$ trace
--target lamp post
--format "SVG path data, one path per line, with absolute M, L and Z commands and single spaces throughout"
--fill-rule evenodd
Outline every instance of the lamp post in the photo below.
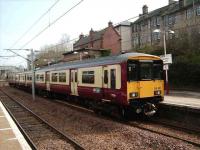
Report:
M 163 40 L 164 52 L 164 57 L 166 58 L 167 55 L 166 50 L 166 34 L 165 36 L 166 31 L 164 28 L 163 32 L 159 29 L 156 29 L 152 32 L 157 33 L 163 33 Z M 166 81 L 165 85 L 166 93 L 168 96 L 169 92 L 169 88 L 168 75 L 168 68 L 166 68 L 165 71 L 165 83 Z M 171 30 L 168 30 L 168 33 L 174 34 L 175 32 Z

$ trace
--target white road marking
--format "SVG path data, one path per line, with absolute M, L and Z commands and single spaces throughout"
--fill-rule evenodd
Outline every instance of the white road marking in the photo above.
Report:
M 3 128 L 1 129 L 0 130 L 0 131 L 11 130 L 11 128 Z
M 14 138 L 10 138 L 5 141 L 17 140 L 18 140 L 16 137 Z

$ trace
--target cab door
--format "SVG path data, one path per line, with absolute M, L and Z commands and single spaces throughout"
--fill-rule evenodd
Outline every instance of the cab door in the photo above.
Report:
M 78 80 L 77 82 L 78 75 L 78 71 L 76 70 L 71 70 L 70 74 L 71 78 L 71 82 L 70 80 L 71 84 L 71 95 L 79 96 L 78 95 L 78 82 L 77 84 Z
M 50 71 L 46 72 L 45 76 L 46 80 L 46 90 L 49 91 L 50 91 L 50 72 L 48 72 Z

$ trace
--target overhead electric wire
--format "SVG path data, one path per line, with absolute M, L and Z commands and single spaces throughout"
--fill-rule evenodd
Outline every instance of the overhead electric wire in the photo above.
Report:
M 24 33 L 25 34 L 22 34 L 10 48 L 12 48 L 14 46 L 27 34 L 39 21 L 52 9 L 60 0 L 57 0 L 50 8 L 37 19 Z
M 54 24 L 64 16 L 76 7 L 84 1 L 85 0 L 82 0 L 80 1 L 75 5 L 68 10 L 56 19 L 51 23 L 48 25 L 37 34 L 31 39 L 22 46 L 21 49 L 28 45 L 30 43 L 36 38 L 41 35 L 44 31 Z

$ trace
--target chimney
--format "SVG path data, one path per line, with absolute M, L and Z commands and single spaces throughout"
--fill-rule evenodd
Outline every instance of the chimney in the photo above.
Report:
M 89 34 L 92 35 L 94 32 L 92 28 L 91 29 Z
M 79 36 L 79 40 L 80 39 L 85 36 L 83 34 L 82 32 Z
M 108 27 L 113 26 L 113 24 L 110 20 L 108 23 Z
M 184 0 L 179 0 L 179 6 L 181 9 L 184 5 Z
M 173 0 L 169 0 L 169 5 L 170 5 L 176 2 L 176 1 Z
M 146 5 L 144 5 L 142 9 L 143 11 L 143 15 L 148 14 L 148 6 Z

